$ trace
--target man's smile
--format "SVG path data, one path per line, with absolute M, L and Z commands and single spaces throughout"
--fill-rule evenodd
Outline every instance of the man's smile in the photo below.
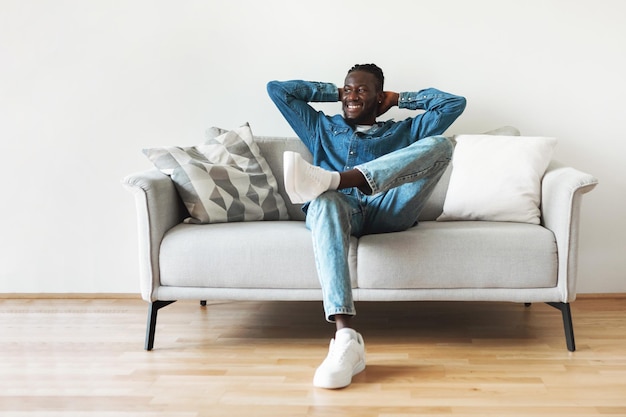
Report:
M 345 112 L 348 113 L 353 113 L 358 112 L 362 110 L 364 106 L 363 103 L 359 102 L 349 102 L 344 105 Z

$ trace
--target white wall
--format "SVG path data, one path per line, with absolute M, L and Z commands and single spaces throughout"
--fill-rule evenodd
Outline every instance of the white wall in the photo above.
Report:
M 119 183 L 123 175 L 150 167 L 140 149 L 157 144 L 200 144 L 205 128 L 215 125 L 230 128 L 248 121 L 257 135 L 293 135 L 266 95 L 265 84 L 270 79 L 304 78 L 342 83 L 346 70 L 355 63 L 375 62 L 385 70 L 388 90 L 412 90 L 432 86 L 466 96 L 469 107 L 448 133 L 476 133 L 503 125 L 514 125 L 527 135 L 552 135 L 560 139 L 556 157 L 598 177 L 601 184 L 584 198 L 579 266 L 579 292 L 626 292 L 626 149 L 624 133 L 626 54 L 626 3 L 619 0 L 422 0 L 320 0 L 308 2 L 269 0 L 190 1 L 140 0 L 0 0 L 0 165 L 3 169 L 0 215 L 0 292 L 138 292 L 137 238 L 133 198 Z M 398 110 L 390 116 L 405 117 Z

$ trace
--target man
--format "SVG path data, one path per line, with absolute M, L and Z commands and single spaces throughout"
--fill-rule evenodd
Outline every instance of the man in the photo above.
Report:
M 312 166 L 294 152 L 284 152 L 285 189 L 293 203 L 304 203 L 307 227 L 311 230 L 318 274 L 322 289 L 326 320 L 337 323 L 335 337 L 331 341 L 328 355 L 315 373 L 313 385 L 325 388 L 340 388 L 349 385 L 353 376 L 365 369 L 365 353 L 363 337 L 351 327 L 351 318 L 356 314 L 352 296 L 348 257 L 350 236 L 401 231 L 416 225 L 419 213 L 451 159 L 453 149 L 450 141 L 441 135 L 463 111 L 466 103 L 464 98 L 433 89 L 399 93 L 383 90 L 384 78 L 382 70 L 374 64 L 362 64 L 350 68 L 341 89 L 330 83 L 300 81 L 270 82 L 267 87 L 270 97 L 313 156 Z M 395 106 L 424 112 L 400 122 L 393 121 L 377 122 L 376 118 Z M 342 103 L 343 115 L 328 116 L 310 106 L 311 102 L 338 102 Z

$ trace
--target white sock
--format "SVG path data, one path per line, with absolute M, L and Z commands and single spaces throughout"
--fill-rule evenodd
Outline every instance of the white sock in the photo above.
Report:
M 340 182 L 340 173 L 338 172 L 331 172 L 331 182 L 329 188 L 329 190 L 337 190 L 339 186 Z
M 336 331 L 336 337 L 343 333 L 348 334 L 349 334 L 352 339 L 357 340 L 357 334 L 355 330 L 351 328 L 343 328 Z

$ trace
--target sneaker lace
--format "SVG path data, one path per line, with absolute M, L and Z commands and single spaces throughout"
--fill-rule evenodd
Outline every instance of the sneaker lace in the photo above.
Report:
M 329 352 L 328 359 L 334 362 L 339 363 L 343 362 L 349 349 L 350 345 L 353 341 L 350 341 L 339 344 L 335 341 L 332 348 Z

